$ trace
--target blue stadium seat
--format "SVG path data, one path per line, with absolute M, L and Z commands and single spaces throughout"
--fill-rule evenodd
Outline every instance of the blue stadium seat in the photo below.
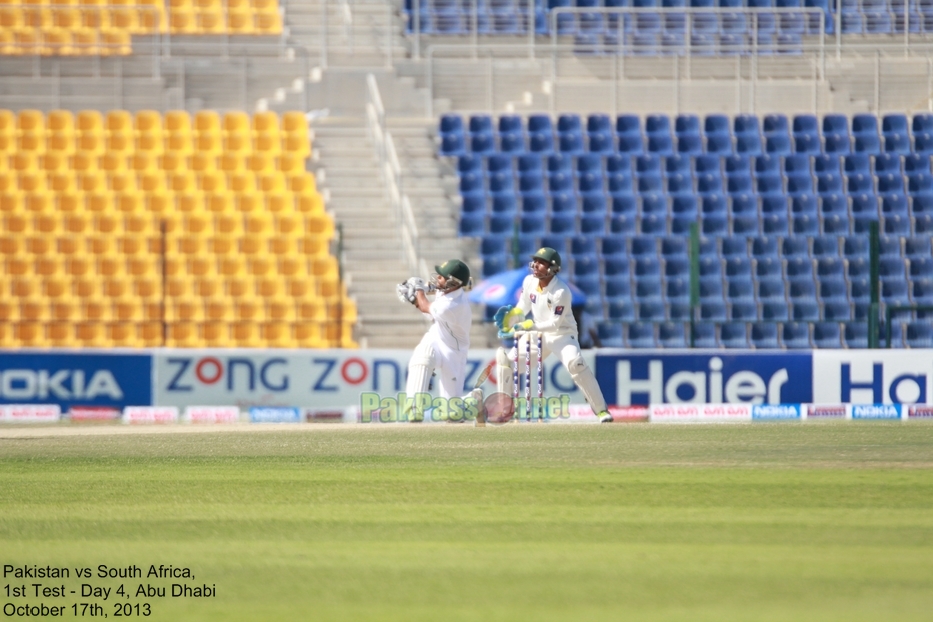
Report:
M 633 322 L 628 325 L 626 337 L 627 346 L 633 348 L 653 348 L 657 346 L 654 331 L 654 324 L 643 322 Z
M 913 348 L 928 348 L 933 347 L 933 324 L 928 321 L 912 321 L 907 324 L 905 336 L 907 346 Z
M 841 332 L 839 322 L 818 322 L 813 325 L 813 343 L 818 348 L 823 348 L 832 349 L 841 347 Z
M 925 258 L 930 257 L 933 250 L 933 245 L 929 237 L 921 236 L 904 237 L 904 254 L 908 259 Z
M 860 113 L 853 116 L 852 121 L 852 134 L 856 136 L 865 135 L 872 135 L 877 137 L 879 133 L 878 122 L 877 117 L 873 114 Z
M 483 235 L 486 230 L 486 222 L 484 213 L 467 213 L 465 212 L 460 214 L 459 231 L 459 235 L 463 237 L 478 237 Z
M 881 145 L 880 138 L 876 135 L 867 134 L 863 135 L 855 135 L 854 151 L 858 153 L 876 154 L 881 152 Z
M 616 255 L 603 256 L 603 266 L 604 272 L 607 278 L 622 278 L 627 282 L 631 273 L 631 260 L 627 255 L 621 254 Z
M 607 294 L 607 316 L 610 321 L 623 322 L 629 322 L 635 319 L 634 307 L 631 303 L 630 297 L 630 293 L 615 299 L 609 299 Z
M 721 324 L 720 331 L 720 339 L 722 346 L 728 349 L 746 349 L 750 347 L 747 331 L 747 325 L 744 323 L 730 323 Z
M 787 302 L 771 300 L 772 301 L 766 301 L 761 303 L 761 319 L 768 321 L 783 321 L 789 319 L 790 315 L 790 311 Z
M 624 345 L 622 324 L 616 321 L 605 321 L 597 323 L 597 335 L 601 346 L 606 347 L 621 347 Z
M 781 342 L 784 347 L 788 349 L 807 349 L 811 347 L 810 334 L 810 324 L 803 322 L 791 322 L 782 324 L 781 337 Z
M 867 175 L 871 175 L 871 162 L 869 156 L 863 153 L 856 153 L 854 154 L 849 154 L 844 157 L 844 171 L 846 175 L 860 174 Z

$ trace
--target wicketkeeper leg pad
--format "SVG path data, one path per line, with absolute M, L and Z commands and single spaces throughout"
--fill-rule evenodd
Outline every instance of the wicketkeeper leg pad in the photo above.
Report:
M 581 391 L 592 409 L 594 413 L 600 413 L 608 409 L 604 398 L 595 376 L 586 364 L 582 356 L 578 355 L 567 363 L 567 369 L 576 385 Z

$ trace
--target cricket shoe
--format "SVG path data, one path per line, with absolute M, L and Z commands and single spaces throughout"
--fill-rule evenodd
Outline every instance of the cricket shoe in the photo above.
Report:
M 603 411 L 597 415 L 600 424 L 607 423 L 612 423 L 613 419 L 612 415 L 607 411 Z
M 485 427 L 486 423 L 486 415 L 483 392 L 481 388 L 476 388 L 471 393 L 471 397 L 476 400 L 477 408 L 476 418 L 474 422 L 474 427 Z

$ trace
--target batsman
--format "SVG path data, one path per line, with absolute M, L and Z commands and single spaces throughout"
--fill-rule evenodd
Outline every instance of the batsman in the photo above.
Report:
M 595 376 L 582 357 L 578 340 L 578 328 L 571 311 L 571 292 L 567 284 L 557 276 L 561 268 L 561 257 L 555 249 L 544 246 L 532 255 L 529 267 L 532 273 L 523 280 L 521 294 L 517 307 L 505 306 L 498 309 L 494 317 L 501 339 L 513 337 L 515 331 L 537 331 L 542 333 L 542 352 L 537 354 L 543 360 L 555 352 L 601 423 L 613 422 Z M 508 352 L 501 346 L 497 352 L 497 389 L 507 395 L 512 395 L 514 381 L 510 364 L 528 348 L 536 348 L 536 344 L 525 344 L 526 335 Z M 526 318 L 530 311 L 532 318 Z
M 464 293 L 472 288 L 472 280 L 469 267 L 460 259 L 451 259 L 435 267 L 435 273 L 428 283 L 417 277 L 413 277 L 397 286 L 396 292 L 400 301 L 409 303 L 432 320 L 432 324 L 414 351 L 409 363 L 406 385 L 406 393 L 411 404 L 411 412 L 407 414 L 411 422 L 423 421 L 424 413 L 417 404 L 415 397 L 428 391 L 432 375 L 436 373 L 438 380 L 438 392 L 441 398 L 459 397 L 462 391 L 466 374 L 472 314 L 468 300 Z M 477 388 L 468 396 L 475 400 L 478 410 L 474 424 L 478 426 L 485 426 L 482 391 Z M 433 293 L 436 297 L 432 303 L 426 296 Z

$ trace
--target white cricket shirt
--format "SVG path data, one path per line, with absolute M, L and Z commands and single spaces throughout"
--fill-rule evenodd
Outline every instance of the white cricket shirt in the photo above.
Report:
M 529 274 L 522 282 L 522 292 L 517 306 L 526 315 L 530 310 L 534 324 L 534 329 L 557 335 L 571 335 L 576 336 L 578 332 L 577 325 L 572 313 L 571 307 L 572 295 L 568 285 L 556 275 L 542 291 L 538 287 L 538 279 Z

